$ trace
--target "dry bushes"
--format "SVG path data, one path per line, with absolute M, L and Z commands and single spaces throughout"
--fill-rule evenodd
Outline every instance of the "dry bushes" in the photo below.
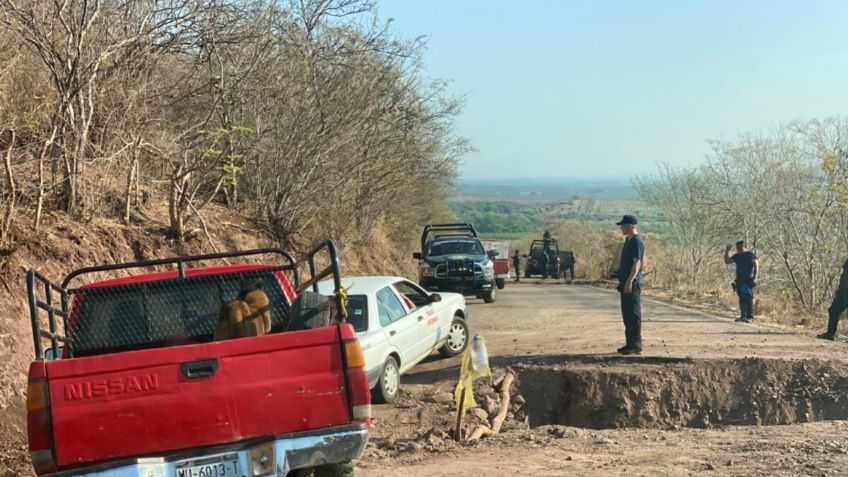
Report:
M 86 0 L 69 4 L 0 0 L 0 130 L 7 131 L 0 140 L 3 152 L 11 145 L 10 168 L 16 184 L 0 180 L 0 198 L 16 197 L 15 221 L 39 224 L 42 213 L 65 212 L 78 219 L 109 218 L 131 223 L 146 220 L 135 211 L 151 197 L 169 203 L 168 233 L 178 241 L 206 226 L 202 211 L 214 201 L 247 214 L 273 239 L 288 246 L 330 234 L 339 239 L 367 243 L 378 226 L 394 237 L 445 214 L 445 192 L 455 178 L 457 160 L 469 147 L 451 129 L 460 104 L 445 94 L 445 83 L 426 81 L 421 62 L 422 42 L 398 39 L 378 17 L 374 3 L 364 0 L 241 2 L 204 0 L 105 2 Z
M 723 265 L 722 252 L 726 245 L 744 238 L 759 256 L 761 268 L 758 291 L 757 314 L 784 323 L 820 326 L 831 299 L 844 261 L 848 256 L 848 145 L 848 123 L 840 119 L 789 124 L 769 134 L 747 136 L 736 142 L 714 142 L 712 154 L 703 165 L 692 169 L 676 169 L 662 165 L 658 175 L 635 180 L 642 196 L 649 204 L 659 208 L 673 233 L 663 237 L 666 252 L 657 257 L 671 273 L 657 273 L 653 285 L 724 296 L 727 303 L 735 301 L 729 294 L 729 282 L 733 276 L 733 268 Z

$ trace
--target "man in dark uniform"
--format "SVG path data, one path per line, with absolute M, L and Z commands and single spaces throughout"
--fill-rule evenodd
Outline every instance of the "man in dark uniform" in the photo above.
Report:
M 550 258 L 550 251 L 551 239 L 550 232 L 546 230 L 543 235 L 543 249 L 541 258 L 543 263 L 543 269 L 542 278 L 545 279 L 549 277 L 549 270 L 551 261 Z
M 520 258 L 519 251 L 517 248 L 514 255 L 512 259 L 513 268 L 515 272 L 516 278 L 515 282 L 518 283 L 520 280 L 520 276 L 521 272 L 520 267 Z
M 618 289 L 620 293 L 621 309 L 625 328 L 626 344 L 617 350 L 620 354 L 628 355 L 641 354 L 643 346 L 641 332 L 641 309 L 640 296 L 643 277 L 642 272 L 642 265 L 644 261 L 644 242 L 637 230 L 638 221 L 634 216 L 626 215 L 617 223 L 626 237 L 621 253 L 621 259 L 617 275 L 619 282 Z
M 848 308 L 848 260 L 846 260 L 843 265 L 842 273 L 831 305 L 828 311 L 829 317 L 828 328 L 826 332 L 817 336 L 817 338 L 829 340 L 836 340 L 838 323 L 841 314 Z
M 739 298 L 740 310 L 740 318 L 735 321 L 750 323 L 754 320 L 754 306 L 753 302 L 758 274 L 758 260 L 755 253 L 747 249 L 745 241 L 742 240 L 736 243 L 737 253 L 732 256 L 728 255 L 732 247 L 728 245 L 725 250 L 724 260 L 726 264 L 736 263 L 736 268 L 735 289 Z

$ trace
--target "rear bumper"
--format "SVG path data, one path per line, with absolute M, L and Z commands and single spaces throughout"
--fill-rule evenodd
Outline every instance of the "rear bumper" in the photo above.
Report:
M 277 436 L 271 439 L 262 439 L 240 444 L 201 449 L 181 453 L 167 457 L 148 457 L 129 460 L 49 474 L 52 477 L 177 477 L 177 466 L 188 461 L 196 461 L 200 459 L 213 459 L 218 456 L 237 454 L 240 475 L 250 475 L 249 450 L 257 446 L 273 444 L 276 451 L 276 472 L 272 474 L 263 474 L 272 477 L 283 477 L 293 470 L 349 461 L 359 457 L 367 444 L 368 436 L 368 429 L 366 424 L 352 424 L 315 431 Z

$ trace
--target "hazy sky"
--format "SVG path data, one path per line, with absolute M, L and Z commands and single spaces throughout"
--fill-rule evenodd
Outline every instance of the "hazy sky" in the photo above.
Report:
M 463 168 L 464 177 L 621 176 L 654 172 L 657 160 L 682 165 L 699 163 L 708 151 L 707 139 L 732 139 L 740 133 L 762 131 L 789 121 L 842 115 L 848 105 L 848 1 L 635 1 L 380 0 L 381 16 L 395 18 L 394 30 L 408 39 L 422 34 L 430 37 L 425 59 L 430 77 L 452 79 L 451 93 L 468 97 L 465 108 L 457 123 L 459 133 L 471 139 L 478 151 L 466 157 Z

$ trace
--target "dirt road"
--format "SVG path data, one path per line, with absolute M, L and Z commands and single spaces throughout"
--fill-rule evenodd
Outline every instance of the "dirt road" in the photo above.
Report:
M 775 328 L 743 323 L 646 299 L 643 303 L 645 355 L 638 357 L 619 357 L 613 351 L 623 344 L 623 327 L 619 313 L 617 292 L 590 287 L 529 284 L 508 285 L 493 306 L 471 299 L 471 331 L 485 336 L 494 368 L 510 368 L 517 373 L 523 405 L 509 414 L 516 423 L 503 434 L 473 445 L 457 445 L 446 435 L 452 419 L 450 397 L 458 372 L 458 360 L 429 359 L 404 377 L 402 398 L 393 406 L 375 406 L 376 426 L 371 445 L 359 466 L 361 476 L 672 475 L 848 475 L 848 343 L 826 342 Z

